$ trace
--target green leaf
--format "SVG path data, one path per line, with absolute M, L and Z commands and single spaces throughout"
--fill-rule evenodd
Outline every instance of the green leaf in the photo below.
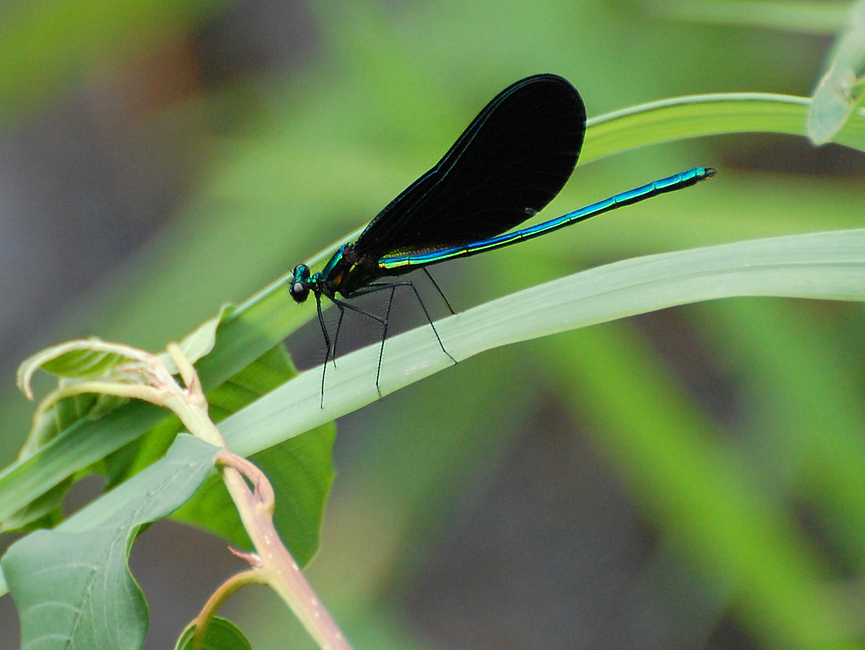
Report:
M 273 486 L 276 496 L 274 523 L 282 539 L 300 566 L 308 564 L 318 549 L 320 531 L 326 500 L 335 475 L 331 455 L 336 429 L 331 422 L 303 434 L 285 441 L 250 457 L 251 461 L 264 471 Z M 211 476 L 191 500 L 172 515 L 173 519 L 203 528 L 225 538 L 238 547 L 250 549 L 251 543 L 241 523 L 234 504 L 219 477 Z
M 215 617 L 208 626 L 200 650 L 251 650 L 252 646 L 241 630 L 229 620 L 221 617 Z M 191 625 L 184 630 L 175 647 L 175 650 L 193 650 L 193 637 L 196 627 Z
M 676 139 L 744 132 L 765 132 L 807 135 L 806 124 L 811 101 L 807 98 L 767 93 L 725 93 L 691 96 L 657 101 L 609 113 L 587 121 L 587 135 L 580 159 L 582 164 L 621 151 Z M 832 138 L 833 142 L 865 151 L 865 114 L 860 110 L 854 112 L 842 130 Z
M 175 414 L 171 414 L 150 430 L 88 468 L 96 473 L 103 474 L 107 480 L 105 491 L 109 490 L 143 470 L 165 454 L 179 433 L 183 430 L 183 426 L 179 418 Z
M 62 511 L 61 506 L 66 493 L 74 482 L 73 476 L 68 478 L 5 520 L 0 525 L 3 531 L 12 531 L 22 529 L 35 530 L 41 528 L 53 528 L 62 521 Z
M 78 350 L 71 351 L 61 356 L 55 357 L 42 363 L 41 367 L 45 370 L 61 377 L 72 377 L 77 378 L 99 376 L 109 369 L 129 360 L 128 358 L 116 354 L 89 350 Z M 38 362 L 38 358 L 33 361 Z
M 317 550 L 324 507 L 335 473 L 331 455 L 336 430 L 332 423 L 326 423 L 300 436 L 288 440 L 249 457 L 267 475 L 276 493 L 275 526 L 296 560 L 302 567 L 311 560 Z M 281 344 L 260 359 L 208 394 L 211 415 L 217 422 L 234 413 L 278 386 L 295 374 L 284 348 Z M 220 478 L 212 475 L 193 498 L 172 516 L 179 521 L 201 527 L 226 538 L 239 547 L 249 548 L 250 542 L 232 501 Z
M 808 132 L 812 142 L 819 145 L 827 142 L 842 128 L 864 96 L 861 75 L 865 65 L 865 2 L 859 0 L 849 14 L 847 27 L 839 37 L 834 47 L 824 74 L 815 90 L 812 105 L 808 115 Z
M 127 399 L 102 393 L 101 389 L 94 390 L 91 382 L 117 384 L 142 385 L 146 380 L 141 370 L 146 364 L 146 354 L 137 349 L 92 337 L 84 340 L 75 340 L 52 346 L 33 355 L 20 364 L 17 375 L 18 386 L 29 399 L 33 398 L 31 384 L 32 376 L 41 368 L 60 377 L 57 388 L 50 392 L 40 403 L 35 414 L 32 428 L 18 458 L 24 459 L 34 454 L 58 434 L 85 418 L 94 419 L 101 417 L 125 403 Z
M 186 358 L 190 363 L 194 364 L 211 352 L 216 343 L 216 339 L 219 326 L 234 310 L 234 306 L 225 304 L 221 307 L 217 315 L 207 320 L 185 337 L 178 345 Z M 166 351 L 159 355 L 162 362 L 172 375 L 177 373 L 174 360 Z
M 674 306 L 737 296 L 770 296 L 865 301 L 865 229 L 770 238 L 636 258 L 598 267 L 501 298 L 435 323 L 446 349 L 459 361 L 489 349 Z M 377 366 L 379 346 L 375 344 L 341 357 L 337 369 L 329 369 L 323 410 L 319 408 L 320 368 L 310 370 L 221 423 L 220 429 L 230 449 L 241 456 L 255 453 L 378 399 L 372 370 Z M 386 394 L 449 367 L 452 362 L 443 354 L 428 325 L 389 339 L 381 369 L 381 389 Z
M 110 454 L 93 469 L 105 474 L 108 479 L 107 489 L 120 483 L 143 469 L 165 454 L 178 432 L 182 430 L 182 425 L 177 417 L 166 412 L 166 418 L 144 434 L 123 447 Z M 233 308 L 225 304 L 216 316 L 206 321 L 178 344 L 191 362 L 195 363 L 210 353 L 216 343 L 220 325 L 230 314 Z M 215 408 L 213 390 L 207 394 L 210 416 L 216 424 L 226 415 L 220 415 L 219 409 Z M 266 360 L 260 359 L 247 367 L 246 372 L 254 374 L 266 371 L 269 365 Z M 174 368 L 174 362 L 166 352 L 158 355 L 170 370 Z M 293 371 L 283 375 L 281 381 L 285 381 L 293 375 Z M 231 379 L 226 383 L 231 383 L 235 379 Z
M 0 563 L 7 584 L 20 615 L 23 647 L 58 648 L 139 648 L 143 642 L 147 626 L 147 609 L 143 594 L 128 569 L 127 560 L 131 544 L 140 526 L 168 515 L 190 498 L 212 469 L 218 449 L 190 436 L 180 436 L 165 458 L 112 492 L 102 497 L 53 530 L 40 530 L 21 539 L 11 546 Z
M 60 381 L 59 392 L 79 379 L 104 377 L 109 380 L 128 380 L 115 369 L 126 362 L 141 364 L 141 355 L 131 348 L 124 354 L 125 346 L 103 341 L 95 337 L 53 346 L 34 355 L 21 364 L 18 375 L 19 386 L 28 393 L 32 375 L 41 368 L 65 378 L 73 378 L 68 382 Z M 19 460 L 32 455 L 60 433 L 69 430 L 81 421 L 99 419 L 128 401 L 114 396 L 85 393 L 65 397 L 38 411 L 26 443 L 20 452 Z M 147 434 L 101 459 L 79 473 L 77 479 L 91 473 L 101 473 L 107 477 L 106 491 L 163 456 L 181 427 L 179 419 L 165 411 L 165 418 Z M 35 528 L 42 522 L 56 524 L 61 518 L 60 502 L 74 480 L 66 480 L 38 499 L 38 505 L 31 504 L 0 522 L 0 530 L 12 530 L 24 527 Z M 231 306 L 223 306 L 216 316 L 206 321 L 178 344 L 189 359 L 195 362 L 210 352 L 215 344 L 218 326 L 231 312 Z M 171 372 L 175 363 L 166 352 L 159 357 Z M 141 375 L 126 372 L 129 381 L 137 381 Z
M 47 348 L 33 355 L 20 364 L 17 375 L 18 386 L 29 398 L 31 397 L 30 382 L 33 375 L 37 370 L 43 369 L 62 378 L 90 378 L 102 375 L 116 366 L 136 359 L 118 352 L 116 346 L 94 337 L 89 339 L 71 341 Z
M 119 407 L 125 400 L 112 396 L 89 394 L 81 394 L 61 400 L 45 411 L 38 413 L 26 442 L 19 455 L 20 462 L 35 454 L 59 434 L 84 421 L 95 420 Z M 70 476 L 18 511 L 9 515 L 0 522 L 0 532 L 28 528 L 33 529 L 44 526 L 54 526 L 62 519 L 60 506 L 66 493 L 76 480 L 89 472 L 82 470 L 76 477 Z
M 58 435 L 83 421 L 98 419 L 125 404 L 128 400 L 115 396 L 90 393 L 83 393 L 66 397 L 54 403 L 47 409 L 40 409 L 35 416 L 33 426 L 24 445 L 18 457 L 22 459 L 35 453 Z

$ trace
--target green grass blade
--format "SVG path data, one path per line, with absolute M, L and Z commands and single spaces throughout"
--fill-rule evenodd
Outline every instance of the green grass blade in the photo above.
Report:
M 822 299 L 865 300 L 865 229 L 773 238 L 632 259 L 596 268 L 499 299 L 438 322 L 436 326 L 448 351 L 459 360 L 493 348 L 673 306 L 736 296 L 779 296 Z M 320 367 L 310 370 L 222 423 L 221 429 L 231 450 L 246 456 L 378 399 L 374 381 L 379 345 L 373 345 L 341 358 L 336 370 L 329 367 L 324 409 L 319 409 Z M 381 372 L 382 392 L 389 393 L 450 366 L 427 325 L 388 340 Z

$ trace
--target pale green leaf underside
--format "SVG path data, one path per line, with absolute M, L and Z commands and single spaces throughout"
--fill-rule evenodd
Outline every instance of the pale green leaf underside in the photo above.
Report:
M 435 323 L 446 349 L 459 361 L 493 348 L 673 306 L 735 296 L 772 296 L 820 299 L 865 300 L 865 229 L 770 238 L 631 259 L 592 269 L 499 299 Z M 336 369 L 328 367 L 324 409 L 319 408 L 320 366 L 307 371 L 219 425 L 231 450 L 247 456 L 377 399 L 374 379 L 379 350 L 377 343 L 340 358 Z M 381 372 L 382 393 L 389 393 L 443 369 L 452 364 L 439 347 L 428 325 L 387 340 Z
M 768 93 L 722 93 L 673 98 L 645 104 L 613 112 L 588 120 L 586 139 L 580 158 L 581 164 L 627 149 L 677 139 L 746 132 L 768 132 L 806 135 L 808 114 L 811 104 L 810 98 Z M 832 138 L 833 142 L 865 151 L 865 114 L 861 109 L 853 112 L 849 122 Z

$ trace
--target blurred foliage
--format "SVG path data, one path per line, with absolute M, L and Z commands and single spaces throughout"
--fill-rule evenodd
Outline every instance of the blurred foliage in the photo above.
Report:
M 677 327 L 652 337 L 645 319 L 611 324 L 486 354 L 368 408 L 352 420 L 365 435 L 349 443 L 326 525 L 323 551 L 310 569 L 313 583 L 358 647 L 419 647 L 389 601 L 455 506 L 504 459 L 515 439 L 555 403 L 591 441 L 633 497 L 680 569 L 703 590 L 700 602 L 718 601 L 696 636 L 705 640 L 726 613 L 760 645 L 786 647 L 820 635 L 813 622 L 863 617 L 862 581 L 865 574 L 865 514 L 862 305 L 743 299 L 677 309 Z M 609 0 L 442 1 L 433 3 L 307 2 L 316 32 L 314 51 L 302 65 L 260 78 L 226 84 L 164 112 L 196 110 L 232 127 L 207 143 L 197 186 L 155 241 L 81 300 L 52 341 L 82 330 L 155 350 L 193 329 L 227 300 L 241 300 L 329 243 L 361 225 L 440 156 L 483 102 L 513 80 L 542 70 L 562 74 L 579 88 L 592 115 L 682 94 L 755 91 L 808 95 L 822 73 L 827 25 L 844 25 L 844 6 L 835 2 L 808 28 L 801 9 L 824 3 L 674 3 Z M 861 161 L 848 175 L 819 173 L 842 153 L 836 148 L 812 149 L 801 139 L 744 136 L 685 141 L 631 151 L 579 169 L 549 211 L 556 213 L 696 164 L 715 164 L 720 176 L 702 189 L 612 215 L 504 252 L 456 263 L 437 275 L 458 309 L 593 264 L 635 255 L 763 236 L 861 226 Z M 98 3 L 105 20 L 94 20 L 91 2 L 10 3 L 0 38 L 2 106 L 39 106 L 87 74 L 122 74 L 123 59 L 143 47 L 158 48 L 170 7 L 184 7 L 181 28 L 204 16 L 207 2 L 135 2 L 144 13 L 124 12 L 120 4 Z M 285 615 L 274 616 L 251 601 L 244 626 L 256 648 L 285 647 Z M 18 395 L 0 415 L 7 438 L 26 435 Z M 693 377 L 712 372 L 731 396 L 723 411 Z M 706 364 L 690 375 L 676 365 L 681 346 L 696 349 Z M 152 38 L 129 42 L 129 29 L 143 21 L 156 26 Z M 828 647 L 859 647 L 854 639 L 820 639 Z M 727 24 L 714 9 L 729 4 L 736 10 Z M 10 128 L 23 112 L 3 110 Z
M 228 0 L 129 0 L 120 7 L 109 0 L 37 0 L 33 2 L 7 2 L 2 10 L 0 27 L 0 116 L 8 119 L 22 116 L 41 103 L 55 98 L 64 90 L 68 91 L 83 81 L 97 68 L 117 65 L 118 61 L 129 60 L 154 49 L 194 27 L 196 23 L 226 4 Z

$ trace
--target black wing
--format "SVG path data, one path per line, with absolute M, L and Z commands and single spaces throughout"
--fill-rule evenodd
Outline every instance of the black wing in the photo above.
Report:
M 374 218 L 353 246 L 359 255 L 379 259 L 392 255 L 431 251 L 485 239 L 510 230 L 544 208 L 562 189 L 575 167 L 585 134 L 585 107 L 577 90 L 564 78 L 549 73 L 524 78 L 501 91 L 477 116 L 440 161 L 398 196 Z

